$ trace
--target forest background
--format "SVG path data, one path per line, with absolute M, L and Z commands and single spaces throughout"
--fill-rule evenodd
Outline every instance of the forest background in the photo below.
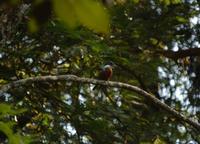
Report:
M 13 144 L 20 143 L 57 143 L 66 144 L 71 143 L 104 144 L 165 144 L 169 143 L 186 144 L 200 144 L 200 51 L 199 47 L 200 35 L 200 24 L 199 20 L 200 4 L 199 0 L 73 0 L 11 0 L 0 2 L 0 119 L 0 142 Z M 111 82 L 95 80 L 101 66 L 112 60 L 116 65 Z M 106 92 L 102 89 L 92 90 L 95 84 L 108 87 Z

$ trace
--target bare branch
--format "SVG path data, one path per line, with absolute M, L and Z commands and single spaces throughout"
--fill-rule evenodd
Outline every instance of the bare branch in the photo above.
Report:
M 68 81 L 75 82 L 86 83 L 97 84 L 106 86 L 122 88 L 132 91 L 141 95 L 148 99 L 148 100 L 156 106 L 168 112 L 178 119 L 189 124 L 195 128 L 199 131 L 200 131 L 200 124 L 191 119 L 186 117 L 175 110 L 164 103 L 162 102 L 153 95 L 135 86 L 124 83 L 119 82 L 107 81 L 99 80 L 88 78 L 84 78 L 78 77 L 74 75 L 61 75 L 57 76 L 43 76 L 33 77 L 12 82 L 8 84 L 4 85 L 0 88 L 0 96 L 1 96 L 10 89 L 16 87 L 30 83 L 37 82 L 41 82 L 64 81 Z
M 176 51 L 168 50 L 163 51 L 165 50 L 159 50 L 154 53 L 159 54 L 165 57 L 170 58 L 176 60 L 180 58 L 182 58 L 190 56 L 200 56 L 200 48 L 189 48 L 191 49 L 180 50 Z

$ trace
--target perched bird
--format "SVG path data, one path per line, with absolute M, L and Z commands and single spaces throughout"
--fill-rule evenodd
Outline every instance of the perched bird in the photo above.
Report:
M 104 80 L 110 80 L 113 74 L 113 67 L 116 65 L 111 61 L 109 62 L 101 68 L 101 69 L 97 78 L 97 79 Z M 92 89 L 94 90 L 98 87 L 96 86 Z

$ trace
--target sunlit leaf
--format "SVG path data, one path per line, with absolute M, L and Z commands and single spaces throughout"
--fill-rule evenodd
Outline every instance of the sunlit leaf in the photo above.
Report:
M 181 23 L 186 23 L 187 21 L 187 19 L 183 17 L 179 16 L 176 16 L 176 20 Z
M 153 144 L 166 144 L 163 140 L 158 137 L 154 140 Z
M 36 20 L 33 18 L 32 17 L 28 23 L 28 25 L 29 31 L 33 33 L 38 31 L 38 28 Z
M 2 79 L 0 79 L 0 84 L 6 84 L 8 82 L 6 80 Z
M 77 24 L 77 18 L 76 13 L 74 8 L 76 4 L 75 2 L 66 0 L 56 0 L 52 1 L 54 2 L 54 10 L 56 14 L 67 26 L 72 28 L 76 26 Z
M 154 38 L 150 38 L 151 43 L 154 45 L 156 45 L 158 42 L 158 40 Z
M 98 3 L 92 0 L 80 0 L 76 3 L 75 8 L 76 12 L 80 22 L 87 27 L 94 30 L 95 31 L 100 32 L 107 33 L 109 29 L 109 17 L 107 12 L 100 3 Z
M 109 18 L 108 14 L 106 10 L 103 6 L 102 4 L 92 0 L 80 0 L 74 1 L 58 0 L 54 0 L 54 10 L 56 14 L 60 19 L 62 21 L 69 27 L 73 28 L 73 27 L 77 26 L 78 23 L 87 27 L 97 32 L 108 33 L 109 27 Z

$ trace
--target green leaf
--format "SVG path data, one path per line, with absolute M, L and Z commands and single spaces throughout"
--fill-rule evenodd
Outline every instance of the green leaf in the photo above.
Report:
M 154 45 L 156 45 L 158 42 L 159 41 L 155 38 L 150 38 L 151 43 Z
M 0 103 L 0 114 L 5 114 L 11 111 L 11 106 L 7 104 L 2 103 L 1 105 Z
M 68 27 L 72 28 L 76 26 L 77 24 L 77 17 L 75 11 L 75 9 L 74 8 L 76 3 L 72 2 L 73 1 L 63 0 L 56 0 L 52 1 L 54 2 L 54 10 L 56 14 Z
M 167 6 L 170 5 L 170 0 L 160 0 L 160 2 Z
M 181 3 L 181 0 L 172 0 L 171 3 L 173 4 L 177 4 Z
M 163 140 L 158 137 L 154 140 L 153 144 L 166 144 Z
M 74 2 L 75 1 L 58 0 L 54 0 L 54 10 L 56 14 L 67 26 L 71 28 L 75 27 L 79 23 L 87 27 L 88 28 L 93 30 L 97 32 L 108 33 L 109 27 L 109 17 L 107 12 L 106 9 L 104 9 L 103 5 L 95 1 L 91 0 L 78 0 Z
M 32 136 L 23 136 L 18 133 L 13 132 L 13 129 L 12 129 L 15 124 L 15 122 L 1 122 L 0 120 L 0 131 L 4 133 L 7 137 L 8 138 L 9 144 L 27 144 L 31 142 L 33 142 L 33 140 Z M 16 113 L 24 111 L 22 110 L 24 109 L 16 110 L 12 110 L 10 105 L 6 104 L 0 104 L 1 116 L 3 111 L 3 113 Z
M 12 106 L 8 104 L 3 103 L 1 104 L 0 105 L 0 117 L 4 117 L 3 116 L 8 114 L 13 115 L 19 114 L 24 112 L 27 110 L 25 109 L 12 109 Z
M 33 33 L 38 31 L 38 26 L 36 20 L 33 18 L 32 17 L 28 23 L 28 25 L 29 31 Z
M 11 4 L 15 5 L 19 3 L 21 1 L 19 0 L 10 0 Z
M 133 0 L 134 5 L 135 4 L 139 3 L 140 0 Z
M 75 8 L 76 12 L 80 22 L 85 26 L 91 29 L 92 29 L 97 32 L 107 33 L 109 28 L 109 17 L 107 12 L 100 3 L 98 3 L 92 0 L 80 0 L 76 3 Z
M 4 133 L 8 138 L 9 144 L 23 144 L 31 142 L 31 137 L 27 136 L 21 136 L 20 134 L 16 133 L 13 132 L 12 127 L 16 124 L 13 122 L 0 122 L 0 131 Z M 0 116 L 1 118 L 5 116 L 6 115 L 14 115 L 25 112 L 27 110 L 23 109 L 12 109 L 12 105 L 7 104 L 3 103 L 1 103 L 0 106 Z
M 0 79 L 0 86 L 2 84 L 6 84 L 8 82 L 6 80 L 2 79 Z
M 8 123 L 6 123 L 0 122 L 0 131 L 2 131 L 8 138 L 9 144 L 18 144 L 23 143 L 23 142 L 20 135 L 18 134 L 14 134 L 12 130 L 12 126 L 15 124 L 10 122 Z
M 176 16 L 176 20 L 181 23 L 186 23 L 187 22 L 187 18 L 186 20 L 185 18 L 180 16 Z

